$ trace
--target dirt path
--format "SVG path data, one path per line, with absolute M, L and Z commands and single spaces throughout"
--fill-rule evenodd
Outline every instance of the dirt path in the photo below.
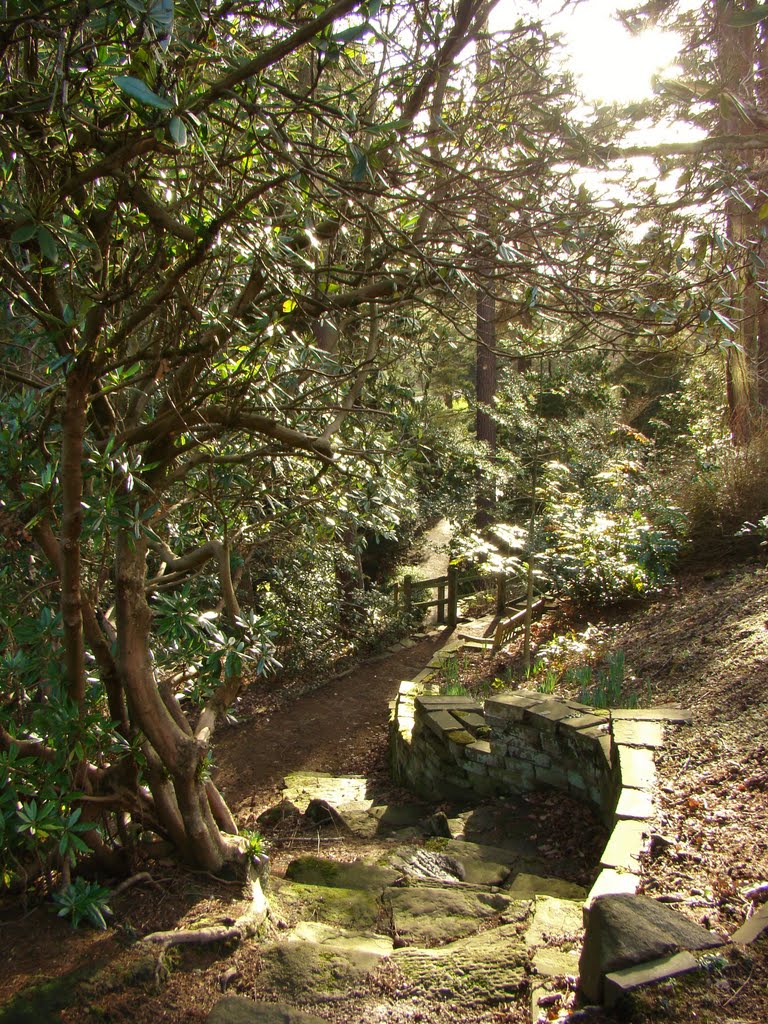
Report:
M 366 662 L 344 677 L 333 679 L 315 691 L 283 705 L 269 706 L 268 695 L 255 691 L 247 696 L 237 725 L 221 730 L 216 745 L 216 781 L 241 825 L 250 825 L 260 811 L 277 801 L 285 774 L 300 770 L 328 771 L 337 774 L 381 775 L 387 772 L 388 702 L 395 697 L 400 682 L 419 673 L 449 634 L 441 631 L 416 642 L 412 646 Z

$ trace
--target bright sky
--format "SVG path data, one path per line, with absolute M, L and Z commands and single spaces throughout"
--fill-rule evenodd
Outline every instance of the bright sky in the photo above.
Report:
M 562 32 L 569 52 L 571 68 L 580 79 L 582 89 L 587 99 L 622 102 L 642 99 L 652 95 L 651 76 L 661 73 L 664 77 L 674 77 L 674 64 L 681 39 L 677 34 L 652 28 L 634 37 L 612 15 L 618 5 L 614 0 L 586 0 L 575 8 L 559 16 L 556 21 L 558 31 Z
M 549 20 L 551 28 L 561 34 L 566 52 L 564 58 L 570 68 L 577 76 L 586 99 L 622 102 L 644 99 L 652 95 L 651 76 L 660 73 L 666 77 L 675 77 L 673 67 L 680 41 L 678 34 L 653 29 L 633 37 L 613 15 L 618 6 L 627 6 L 615 0 L 583 0 L 561 13 L 554 13 Z M 502 27 L 505 21 L 515 20 L 528 5 L 522 0 L 501 0 L 492 17 L 493 27 Z M 527 9 L 528 16 L 547 18 L 547 9 L 556 12 L 562 7 L 562 0 L 544 0 Z

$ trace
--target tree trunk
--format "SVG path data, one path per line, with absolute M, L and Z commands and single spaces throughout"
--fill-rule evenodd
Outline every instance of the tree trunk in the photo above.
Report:
M 734 444 L 747 444 L 761 425 L 768 395 L 768 311 L 763 294 L 765 283 L 765 259 L 768 249 L 762 237 L 758 208 L 750 209 L 741 196 L 731 195 L 726 200 L 725 209 L 734 281 L 731 314 L 736 330 L 726 357 L 727 396 L 731 433 Z M 717 27 L 718 66 L 722 96 L 719 131 L 723 134 L 748 135 L 755 128 L 729 97 L 736 96 L 747 108 L 764 106 L 763 85 L 756 80 L 755 69 L 758 56 L 758 31 L 756 26 L 735 27 L 732 22 L 739 9 L 731 0 L 715 0 Z M 737 178 L 735 191 L 742 193 L 742 184 L 755 183 L 763 176 L 761 156 L 745 151 L 731 156 L 732 172 Z M 750 188 L 743 188 L 744 194 L 750 196 Z
M 491 218 L 488 211 L 488 197 L 483 196 L 476 212 L 478 244 L 476 297 L 476 362 L 475 375 L 476 419 L 476 438 L 487 446 L 489 455 L 495 455 L 497 443 L 497 429 L 493 411 L 497 382 L 496 333 L 496 304 L 494 290 L 495 257 L 491 237 Z M 481 474 L 478 483 L 476 522 L 479 529 L 488 524 L 492 518 L 495 505 L 495 482 L 491 474 Z M 476 83 L 478 97 L 482 99 L 490 72 L 490 52 L 488 40 L 488 25 L 486 21 L 483 35 L 478 42 Z
M 90 378 L 85 367 L 75 365 L 67 378 L 62 430 L 61 474 L 62 480 L 62 519 L 60 543 L 61 599 L 65 670 L 68 694 L 71 700 L 79 705 L 84 702 L 86 685 L 81 588 L 81 548 L 83 481 L 83 449 Z
M 189 863 L 212 872 L 219 872 L 227 862 L 241 860 L 240 846 L 222 835 L 212 813 L 202 768 L 208 745 L 178 723 L 164 701 L 155 679 L 150 644 L 151 612 L 145 597 L 147 543 L 143 537 L 136 537 L 129 527 L 122 527 L 117 541 L 117 599 L 118 665 L 127 699 L 132 722 L 146 737 L 144 749 L 149 771 L 148 779 L 161 825 Z

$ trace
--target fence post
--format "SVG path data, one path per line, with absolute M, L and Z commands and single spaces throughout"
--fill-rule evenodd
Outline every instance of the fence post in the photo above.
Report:
M 458 621 L 458 583 L 456 566 L 450 564 L 447 571 L 447 623 L 450 627 L 455 628 Z
M 437 585 L 437 624 L 444 624 L 446 617 L 446 607 L 446 590 L 445 583 L 442 582 Z
M 394 606 L 395 614 L 399 614 L 399 592 L 400 590 L 398 581 L 393 584 L 393 602 Z
M 501 572 L 497 574 L 496 583 L 496 614 L 500 616 L 503 614 L 506 604 L 506 578 L 505 573 Z
M 403 580 L 403 605 L 405 614 L 408 615 L 412 612 L 413 598 L 413 577 L 410 575 L 406 575 Z

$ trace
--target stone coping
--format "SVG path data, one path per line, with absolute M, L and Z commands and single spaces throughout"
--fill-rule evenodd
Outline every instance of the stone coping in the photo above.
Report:
M 602 710 L 535 691 L 521 690 L 488 698 L 483 705 L 468 696 L 441 695 L 436 678 L 440 665 L 470 643 L 453 636 L 413 680 L 403 681 L 392 707 L 391 742 L 394 774 L 399 782 L 430 795 L 489 797 L 553 786 L 594 804 L 612 829 L 599 863 L 600 872 L 584 904 L 585 923 L 593 900 L 602 895 L 636 893 L 639 884 L 640 858 L 649 841 L 655 808 L 656 769 L 655 753 L 663 743 L 665 725 L 691 724 L 692 712 L 676 707 Z

